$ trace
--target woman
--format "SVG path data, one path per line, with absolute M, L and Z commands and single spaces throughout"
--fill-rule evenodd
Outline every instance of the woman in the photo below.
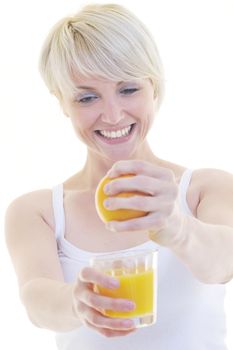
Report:
M 200 169 L 194 171 L 158 158 L 151 149 L 146 138 L 162 101 L 164 84 L 162 64 L 156 47 L 147 29 L 132 13 L 118 5 L 89 5 L 73 16 L 63 19 L 53 27 L 42 49 L 40 68 L 42 76 L 51 93 L 57 97 L 65 114 L 71 121 L 77 136 L 87 145 L 87 158 L 83 169 L 53 189 L 32 192 L 15 199 L 8 208 L 6 216 L 6 234 L 8 246 L 18 278 L 21 297 L 30 318 L 36 326 L 54 330 L 57 334 L 57 349 L 128 349 L 132 347 L 140 350 L 145 346 L 149 349 L 225 349 L 224 286 L 233 277 L 233 220 L 232 216 L 233 200 L 233 178 L 231 174 L 215 169 Z M 101 313 L 101 309 L 130 310 L 135 306 L 128 300 L 117 300 L 97 295 L 93 290 L 93 284 L 97 283 L 110 288 L 117 288 L 116 281 L 87 266 L 90 257 L 96 253 L 132 249 L 159 247 L 159 281 L 158 320 L 155 325 L 136 331 L 131 320 L 108 318 Z M 104 224 L 97 215 L 94 198 L 97 185 L 106 173 L 113 178 L 123 174 L 136 174 L 133 178 L 121 178 L 104 189 L 111 196 L 104 204 L 110 211 L 119 208 L 143 209 L 149 212 L 147 216 L 126 221 Z M 145 196 L 125 198 L 111 198 L 114 193 L 134 190 L 144 192 Z

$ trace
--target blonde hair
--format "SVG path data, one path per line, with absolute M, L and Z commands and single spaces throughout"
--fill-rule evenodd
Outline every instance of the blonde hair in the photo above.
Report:
M 65 95 L 73 96 L 75 92 L 75 78 L 80 74 L 89 77 L 98 77 L 115 81 L 148 78 L 152 80 L 159 106 L 163 97 L 164 85 L 164 80 L 162 63 L 155 43 L 150 34 L 141 21 L 127 9 L 117 4 L 96 4 L 83 7 L 81 11 L 72 16 L 66 17 L 60 20 L 51 30 L 42 48 L 39 64 L 39 67 L 42 77 L 50 91 L 58 97 Z

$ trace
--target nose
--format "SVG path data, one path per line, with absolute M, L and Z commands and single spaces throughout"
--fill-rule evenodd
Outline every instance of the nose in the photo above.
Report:
M 101 120 L 106 123 L 113 125 L 116 125 L 124 118 L 123 111 L 118 101 L 117 101 L 113 99 L 105 102 L 103 108 L 101 116 Z

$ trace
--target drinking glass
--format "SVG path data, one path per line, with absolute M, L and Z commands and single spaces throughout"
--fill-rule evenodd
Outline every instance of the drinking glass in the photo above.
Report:
M 99 254 L 91 258 L 90 265 L 96 269 L 119 280 L 119 287 L 114 289 L 110 289 L 97 285 L 94 286 L 94 290 L 101 295 L 116 298 L 123 298 L 134 302 L 136 306 L 134 310 L 130 311 L 122 311 L 104 310 L 103 313 L 109 317 L 126 318 L 132 319 L 136 328 L 150 326 L 156 322 L 157 314 L 157 284 L 158 280 L 157 275 L 157 250 L 151 250 L 146 249 L 142 250 L 129 250 L 104 254 Z

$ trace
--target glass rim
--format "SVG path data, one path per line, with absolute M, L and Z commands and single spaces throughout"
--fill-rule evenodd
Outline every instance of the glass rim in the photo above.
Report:
M 107 260 L 112 259 L 118 258 L 119 259 L 124 259 L 130 257 L 134 257 L 153 254 L 158 253 L 158 249 L 156 248 L 154 249 L 142 249 L 130 250 L 124 251 L 126 250 L 121 251 L 101 253 L 99 255 L 95 255 L 90 258 L 90 262 L 97 261 Z

